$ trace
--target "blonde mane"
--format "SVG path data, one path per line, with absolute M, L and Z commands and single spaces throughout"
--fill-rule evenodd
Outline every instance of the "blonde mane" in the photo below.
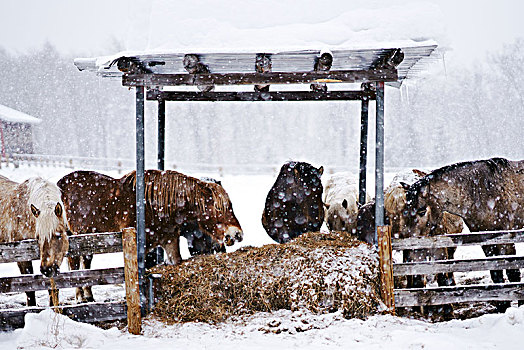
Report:
M 36 220 L 35 231 L 36 237 L 40 240 L 50 240 L 51 236 L 60 224 L 60 219 L 55 214 L 55 209 L 58 202 L 64 209 L 64 207 L 61 198 L 61 191 L 56 185 L 39 177 L 33 177 L 20 184 L 20 186 L 26 186 L 28 191 L 27 210 L 30 210 L 30 206 L 33 205 L 40 210 L 40 214 Z M 63 221 L 67 222 L 65 210 L 62 210 Z
M 163 171 L 151 170 L 145 171 L 145 192 L 146 204 L 156 211 L 165 213 L 163 215 L 173 215 L 177 208 L 189 203 L 189 209 L 195 210 L 198 215 L 205 213 L 207 209 L 212 208 L 215 212 L 220 214 L 225 213 L 229 206 L 229 197 L 221 185 L 200 180 L 172 170 Z M 131 185 L 136 189 L 136 172 L 133 171 L 123 177 L 124 183 Z
M 384 204 L 386 212 L 392 214 L 398 214 L 404 209 L 406 202 L 406 191 L 402 186 L 398 185 L 396 186 L 391 186 L 387 191 L 384 197 Z
M 0 176 L 0 191 L 3 197 L 0 201 L 0 212 L 1 234 L 0 241 L 15 241 L 25 239 L 37 239 L 42 243 L 49 240 L 51 236 L 61 224 L 60 220 L 55 214 L 55 208 L 58 202 L 63 206 L 60 190 L 56 185 L 39 177 L 33 177 L 21 183 L 14 182 L 5 177 Z M 40 212 L 37 219 L 31 212 L 31 205 L 34 205 Z M 67 220 L 65 216 L 65 212 L 63 209 L 63 219 L 67 226 Z

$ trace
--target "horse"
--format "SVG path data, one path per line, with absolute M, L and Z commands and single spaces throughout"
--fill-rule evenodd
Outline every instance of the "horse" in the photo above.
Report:
M 160 246 L 165 250 L 168 264 L 179 264 L 182 260 L 180 253 L 179 240 L 183 231 L 196 230 L 210 237 L 219 244 L 233 245 L 235 241 L 241 242 L 243 238 L 243 232 L 233 210 L 228 194 L 220 184 L 202 181 L 175 171 L 146 170 L 145 174 L 146 222 L 146 252 L 150 252 L 154 247 Z M 118 179 L 91 171 L 75 171 L 59 180 L 58 185 L 62 190 L 65 207 L 75 234 L 84 233 L 119 231 L 126 227 L 136 227 L 136 219 L 135 201 L 136 195 L 136 172 L 134 171 Z M 77 301 L 82 302 L 94 300 L 90 288 L 77 289 Z M 78 269 L 80 265 L 80 258 L 69 258 L 71 269 Z M 82 256 L 84 268 L 90 268 L 92 256 Z
M 384 196 L 385 224 L 391 225 L 392 236 L 396 238 L 406 238 L 405 231 L 401 218 L 406 209 L 406 185 L 414 183 L 423 177 L 427 175 L 427 173 L 417 169 L 412 170 L 395 175 L 390 184 L 386 189 Z M 375 201 L 374 199 L 360 208 L 357 219 L 357 239 L 373 244 L 375 231 Z M 428 255 L 438 260 L 446 259 L 453 259 L 456 248 L 403 250 L 403 262 L 420 261 L 425 261 Z M 436 227 L 437 234 L 445 234 L 458 233 L 462 232 L 464 224 L 462 219 L 458 216 L 448 213 L 444 213 L 442 219 Z M 395 277 L 395 284 L 396 288 L 404 288 L 423 287 L 425 284 L 425 276 L 416 275 L 418 276 Z M 440 273 L 435 276 L 439 286 L 451 286 L 455 284 L 453 273 Z M 453 309 L 451 305 L 443 305 L 436 308 L 436 311 L 441 311 L 445 318 L 451 318 L 453 313 Z
M 358 199 L 359 195 L 359 190 L 357 181 L 350 173 L 338 173 L 331 176 L 326 182 L 324 188 L 324 204 L 326 208 L 325 215 L 325 220 L 329 229 L 333 231 L 346 231 L 356 234 L 358 209 L 359 209 Z M 372 200 L 368 194 L 366 196 L 366 202 Z
M 319 230 L 324 220 L 324 207 L 322 201 L 322 197 L 323 189 L 321 181 L 321 176 L 323 172 L 323 167 L 315 168 L 310 163 L 290 161 L 284 164 L 281 168 L 278 176 L 274 184 L 267 195 L 264 210 L 262 216 L 262 225 L 270 237 L 277 242 L 281 243 L 285 243 L 298 236 L 306 232 Z
M 68 237 L 71 233 L 61 197 L 60 189 L 54 184 L 39 177 L 32 177 L 21 183 L 14 182 L 3 176 L 0 176 L 0 243 L 13 242 L 28 239 L 36 239 L 39 245 L 40 255 L 40 270 L 43 275 L 50 278 L 56 276 L 59 272 L 61 263 L 69 248 L 69 242 Z M 17 263 L 22 274 L 33 274 L 32 261 L 23 261 Z M 27 306 L 36 306 L 35 291 L 26 292 Z M 54 291 L 50 290 L 50 305 L 54 304 L 51 296 Z
M 401 218 L 401 223 L 407 236 L 431 236 L 439 234 L 439 227 L 445 213 L 450 213 L 461 217 L 466 225 L 473 231 L 510 230 L 524 228 L 524 161 L 512 161 L 502 158 L 489 159 L 456 163 L 435 170 L 411 185 L 403 184 L 406 191 L 406 209 Z M 485 256 L 506 255 L 516 255 L 515 244 L 482 245 Z M 509 282 L 519 282 L 521 278 L 519 269 L 507 269 L 506 274 Z M 503 270 L 492 270 L 490 273 L 493 283 L 504 283 Z M 507 307 L 509 303 L 504 303 L 497 307 L 502 311 Z

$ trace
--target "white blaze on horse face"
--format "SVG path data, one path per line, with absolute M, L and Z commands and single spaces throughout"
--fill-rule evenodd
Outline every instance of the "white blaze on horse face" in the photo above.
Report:
M 241 242 L 243 239 L 243 232 L 239 227 L 233 226 L 229 226 L 226 230 L 224 234 L 224 242 L 227 246 L 231 246 L 236 242 L 234 241 Z

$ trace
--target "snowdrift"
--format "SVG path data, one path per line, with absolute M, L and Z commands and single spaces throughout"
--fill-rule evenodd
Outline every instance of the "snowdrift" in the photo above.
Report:
M 380 303 L 378 255 L 374 247 L 357 240 L 345 232 L 336 232 L 326 233 L 317 232 L 305 234 L 286 244 L 272 244 L 257 248 L 253 247 L 246 247 L 232 253 L 226 253 L 195 258 L 184 262 L 180 265 L 155 267 L 151 272 L 161 274 L 161 278 L 155 283 L 157 303 L 152 316 L 168 324 L 179 322 L 200 321 L 213 323 L 223 321 L 231 317 L 262 311 L 267 312 L 282 309 L 294 310 L 307 309 L 315 313 L 325 313 L 339 311 L 347 318 L 362 318 L 378 312 Z

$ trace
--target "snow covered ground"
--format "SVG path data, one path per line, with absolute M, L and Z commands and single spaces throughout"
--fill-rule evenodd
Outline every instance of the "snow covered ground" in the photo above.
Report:
M 284 310 L 272 313 L 262 313 L 228 322 L 217 326 L 199 323 L 191 323 L 169 326 L 153 321 L 145 321 L 143 336 L 133 336 L 116 329 L 102 330 L 90 325 L 80 324 L 51 312 L 26 316 L 26 328 L 10 332 L 0 333 L 0 349 L 55 347 L 62 348 L 136 349 L 143 347 L 197 349 L 231 349 L 241 347 L 251 349 L 263 349 L 271 347 L 288 348 L 309 348 L 313 349 L 334 348 L 378 349 L 387 344 L 390 349 L 522 349 L 521 339 L 524 332 L 524 307 L 508 309 L 505 314 L 488 315 L 465 321 L 453 321 L 434 324 L 416 320 L 386 316 L 374 316 L 367 320 L 343 319 L 340 314 L 316 315 L 304 311 L 292 312 Z M 235 212 L 245 233 L 245 240 L 227 250 L 247 245 L 259 246 L 273 242 L 267 235 L 261 225 L 260 219 L 267 193 L 274 182 L 275 176 L 267 175 L 251 176 L 225 176 L 220 179 L 231 197 Z M 19 182 L 36 174 L 54 182 L 72 170 L 64 168 L 30 167 L 12 168 L 0 168 L 0 174 Z M 94 293 L 97 300 L 121 300 L 124 295 L 123 286 L 94 286 Z M 123 265 L 122 254 L 96 255 L 93 261 L 94 268 L 98 268 Z M 25 294 L 0 295 L 0 307 L 22 307 L 25 302 Z M 482 256 L 480 247 L 457 250 L 456 258 Z M 11 276 L 19 273 L 16 264 L 0 264 L 0 276 Z M 74 289 L 65 289 L 60 292 L 61 303 L 74 303 Z M 488 281 L 488 273 L 481 272 L 472 274 L 457 274 L 458 279 L 475 278 Z M 48 301 L 47 291 L 37 292 L 38 304 L 44 306 Z M 184 258 L 190 256 L 187 247 L 182 243 L 182 254 Z M 392 178 L 394 174 L 386 174 L 386 186 Z M 104 172 L 117 178 L 122 175 L 115 172 Z M 38 272 L 38 262 L 34 261 L 35 267 Z M 65 263 L 61 271 L 68 270 Z M 214 174 L 190 174 L 196 176 Z

